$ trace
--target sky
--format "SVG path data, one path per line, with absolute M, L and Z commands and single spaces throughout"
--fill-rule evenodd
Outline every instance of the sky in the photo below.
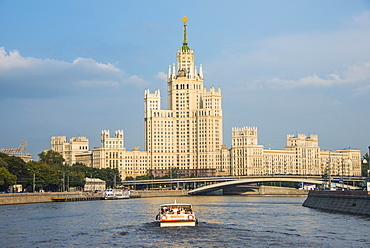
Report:
M 320 148 L 324 150 L 342 149 L 348 147 L 360 149 L 364 155 L 370 144 L 370 0 L 251 1 L 247 0 L 214 1 L 200 0 L 176 1 L 170 0 L 112 1 L 70 0 L 59 1 L 41 0 L 0 0 L 0 148 L 18 147 L 22 138 L 27 141 L 29 151 L 35 160 L 42 151 L 50 149 L 51 136 L 66 136 L 68 140 L 73 137 L 84 136 L 89 139 L 90 149 L 100 146 L 100 134 L 102 130 L 110 130 L 112 136 L 116 130 L 124 130 L 125 146 L 130 151 L 136 146 L 144 149 L 143 103 L 144 89 L 154 90 L 160 87 L 162 99 L 162 109 L 167 109 L 166 90 L 168 65 L 175 63 L 177 50 L 181 48 L 183 39 L 183 16 L 188 16 L 187 29 L 189 47 L 195 51 L 195 65 L 203 64 L 204 84 L 207 88 L 220 86 L 222 91 L 223 125 L 223 143 L 230 148 L 232 127 L 258 127 L 259 144 L 272 149 L 285 149 L 287 134 L 318 135 Z

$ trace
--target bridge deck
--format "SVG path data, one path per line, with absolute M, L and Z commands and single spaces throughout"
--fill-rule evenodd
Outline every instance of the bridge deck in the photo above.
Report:
M 268 182 L 295 182 L 299 183 L 301 182 L 305 183 L 318 184 L 322 184 L 325 180 L 321 178 L 297 177 L 292 178 L 284 177 L 273 177 L 265 178 L 267 177 L 263 178 L 249 178 L 236 180 L 217 183 L 205 186 L 189 191 L 189 194 L 196 194 L 208 192 L 217 190 L 227 186 L 255 183 Z M 357 187 L 346 185 L 349 188 L 357 188 Z

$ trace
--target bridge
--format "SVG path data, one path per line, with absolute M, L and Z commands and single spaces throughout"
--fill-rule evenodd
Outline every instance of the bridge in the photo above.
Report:
M 154 185 L 176 185 L 175 188 L 190 188 L 195 189 L 188 192 L 191 194 L 200 194 L 218 190 L 227 187 L 236 187 L 241 185 L 258 184 L 268 182 L 290 182 L 314 184 L 318 184 L 320 185 L 329 180 L 323 179 L 322 176 L 305 176 L 283 175 L 266 175 L 264 176 L 238 176 L 216 177 L 187 178 L 158 179 L 138 180 L 123 181 L 122 184 L 126 186 L 131 186 L 135 187 L 138 185 L 148 189 L 153 188 Z M 333 176 L 331 183 L 338 183 L 342 179 L 348 183 L 342 185 L 347 188 L 357 188 L 354 183 L 365 179 L 361 177 L 348 177 L 342 178 L 337 176 Z M 350 181 L 353 185 L 349 185 Z
M 124 185 L 138 185 L 161 184 L 181 184 L 190 183 L 203 184 L 205 185 L 211 183 L 211 184 L 219 182 L 232 181 L 243 179 L 254 178 L 274 178 L 274 175 L 266 176 L 268 175 L 265 176 L 236 176 L 214 177 L 206 177 L 178 178 L 156 179 L 156 178 L 144 180 L 132 180 L 122 181 L 123 186 Z M 297 176 L 287 175 L 289 176 L 280 175 L 279 178 L 300 178 L 303 176 Z M 319 176 L 318 176 L 305 176 L 305 178 L 313 178 L 319 180 L 323 178 Z
M 213 184 L 204 186 L 190 191 L 187 193 L 194 195 L 198 194 L 202 194 L 218 190 L 227 187 L 240 185 L 251 184 L 267 182 L 291 182 L 315 184 L 322 184 L 324 181 L 324 179 L 320 178 L 295 177 L 294 178 L 280 177 L 270 177 L 266 178 L 249 178 L 223 182 Z

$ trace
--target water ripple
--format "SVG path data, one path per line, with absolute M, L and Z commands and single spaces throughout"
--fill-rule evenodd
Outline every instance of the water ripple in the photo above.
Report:
M 192 203 L 197 216 L 200 220 L 199 226 L 193 227 L 160 228 L 154 220 L 159 204 L 173 202 L 174 198 L 144 198 L 132 199 L 125 201 L 101 201 L 3 206 L 0 213 L 1 223 L 4 228 L 0 237 L 2 247 L 35 247 L 232 247 L 370 247 L 370 242 L 361 231 L 367 230 L 369 218 L 347 215 L 329 213 L 301 207 L 304 198 L 294 197 L 253 197 L 215 196 L 178 198 L 176 202 Z

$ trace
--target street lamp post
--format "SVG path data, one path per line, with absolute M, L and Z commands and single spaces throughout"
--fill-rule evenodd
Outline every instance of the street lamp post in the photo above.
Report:
M 176 178 L 180 178 L 180 173 L 178 170 L 176 173 Z M 176 187 L 177 191 L 180 187 L 179 182 L 177 182 L 177 189 Z
M 110 174 L 114 176 L 113 179 L 113 183 L 112 187 L 115 188 L 116 188 L 116 173 L 114 172 L 110 172 Z
M 347 177 L 349 176 L 349 172 L 350 168 L 352 162 L 350 158 L 349 158 L 347 162 L 347 170 L 346 168 L 347 175 L 346 173 Z M 349 183 L 349 181 L 346 182 Z
M 170 182 L 171 180 L 170 186 L 171 184 L 171 191 L 172 189 L 172 168 L 170 167 L 169 166 L 170 170 L 170 180 L 171 178 Z
M 35 171 L 33 171 L 33 193 L 35 193 Z
M 86 173 L 85 175 L 86 177 L 87 178 L 88 178 L 87 175 L 86 175 L 88 173 L 90 174 L 90 185 L 89 186 L 92 192 L 95 191 L 95 183 L 92 177 L 92 172 L 85 172 Z M 86 181 L 87 186 L 88 184 L 87 183 L 87 179 Z M 94 187 L 94 191 L 93 189 Z
M 341 187 L 343 191 L 344 189 L 344 177 L 343 172 L 344 174 L 344 169 L 343 154 L 343 150 L 342 153 L 342 171 L 341 176 L 342 186 Z
M 369 176 L 370 170 L 370 146 L 367 148 L 369 149 L 368 158 L 368 171 L 367 175 L 369 178 L 370 174 Z
M 33 174 L 33 185 L 32 189 L 34 189 L 32 191 L 34 194 L 35 190 L 35 170 L 28 169 L 28 171 L 32 172 Z
M 63 170 L 63 192 L 65 192 L 65 173 Z
M 154 186 L 153 185 L 154 177 L 154 173 L 152 173 L 152 179 L 151 177 L 152 181 L 152 185 L 151 189 L 152 191 Z
M 93 185 L 93 186 L 92 189 L 93 187 L 93 192 L 95 192 L 95 181 L 93 177 L 91 172 L 90 171 L 91 178 Z
M 368 158 L 366 162 L 366 159 L 363 160 L 364 163 L 368 162 L 366 163 L 368 163 L 367 177 L 366 180 L 366 189 L 368 192 L 370 187 L 369 183 L 370 185 L 369 179 L 370 181 L 370 146 L 367 148 L 369 149 Z
M 67 192 L 69 192 L 69 173 L 67 175 Z M 66 171 L 68 172 L 70 171 Z
M 113 185 L 115 189 L 116 187 L 116 174 L 114 172 L 114 185 Z
M 63 176 L 62 181 L 62 192 L 65 192 L 65 171 L 60 171 L 58 172 L 62 172 Z
M 329 152 L 329 156 L 328 171 L 328 187 L 330 191 L 331 189 L 331 163 L 330 150 Z

